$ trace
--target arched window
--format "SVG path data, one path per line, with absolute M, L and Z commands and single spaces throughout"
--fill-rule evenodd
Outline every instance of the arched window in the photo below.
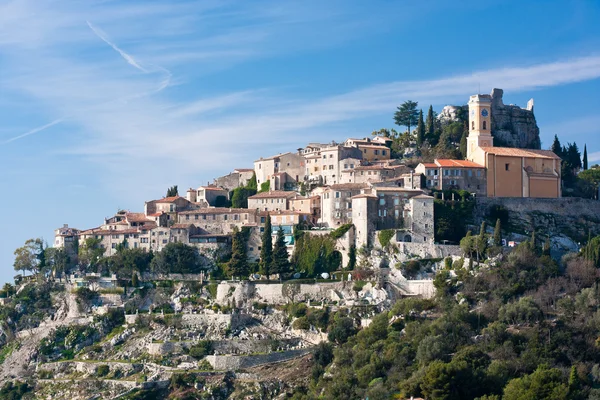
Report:
M 483 130 L 486 130 L 487 128 L 487 121 L 483 121 Z
M 475 124 L 473 120 L 472 122 L 472 130 L 476 129 L 475 128 Z

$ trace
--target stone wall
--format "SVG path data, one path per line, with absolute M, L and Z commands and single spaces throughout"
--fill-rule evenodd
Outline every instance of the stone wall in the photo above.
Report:
M 87 374 L 95 374 L 97 369 L 101 365 L 108 365 L 111 372 L 119 370 L 124 377 L 134 374 L 143 370 L 143 365 L 141 364 L 116 362 L 92 362 L 70 361 L 60 361 L 38 365 L 38 370 L 52 371 L 54 375 L 63 374 L 69 374 L 75 372 L 79 372 Z
M 303 300 L 307 299 L 320 301 L 332 297 L 330 291 L 342 290 L 344 286 L 344 282 L 324 282 L 317 284 L 298 284 L 291 282 L 284 284 L 265 284 L 243 281 L 245 282 L 229 282 L 223 281 L 218 285 L 217 292 L 217 303 L 222 304 L 230 304 L 232 300 L 237 305 L 244 304 L 250 300 L 272 304 L 285 304 L 290 302 L 290 297 L 285 295 L 283 291 L 285 285 L 297 285 L 297 290 L 294 296 L 294 301 Z
M 551 239 L 554 247 L 559 247 L 562 243 L 571 241 L 571 247 L 587 240 L 588 232 L 593 235 L 600 235 L 600 201 L 569 197 L 554 199 L 522 198 L 477 198 L 473 213 L 474 222 L 478 227 L 489 214 L 491 206 L 500 206 L 505 208 L 509 215 L 509 226 L 502 228 L 529 236 L 534 229 L 540 234 L 540 239 L 548 235 Z
M 398 242 L 397 237 L 393 237 L 391 242 L 399 249 L 399 261 L 407 261 L 414 258 L 428 259 L 435 258 L 444 258 L 450 256 L 460 256 L 462 252 L 459 245 L 442 245 L 429 243 Z
M 191 328 L 200 328 L 208 326 L 212 326 L 214 327 L 218 326 L 224 329 L 229 328 L 234 329 L 241 326 L 244 326 L 253 318 L 247 314 L 182 314 L 182 325 Z M 226 302 L 222 303 L 226 305 Z
M 221 356 L 215 355 L 207 356 L 206 359 L 215 370 L 222 370 L 233 371 L 241 369 L 249 368 L 261 365 L 286 361 L 305 355 L 312 351 L 312 349 L 299 349 L 262 355 L 244 356 L 235 356 L 229 355 Z

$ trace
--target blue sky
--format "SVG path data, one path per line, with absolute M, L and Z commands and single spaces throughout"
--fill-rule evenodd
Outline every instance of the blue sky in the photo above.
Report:
M 0 0 L 0 207 L 4 211 L 0 248 L 0 282 L 13 279 L 13 250 L 30 237 L 42 237 L 52 243 L 54 229 L 65 223 L 81 228 L 95 227 L 119 208 L 141 211 L 145 200 L 162 197 L 168 186 L 196 187 L 235 168 L 251 167 L 254 159 L 297 148 L 312 140 L 327 141 L 369 135 L 372 130 L 391 126 L 394 107 L 410 98 L 426 109 L 431 103 L 438 112 L 445 104 L 464 104 L 479 89 L 487 94 L 494 86 L 505 89 L 504 102 L 523 106 L 533 96 L 543 147 L 548 147 L 555 133 L 565 142 L 587 143 L 591 162 L 600 160 L 600 3 L 596 1 L 429 1 L 425 2 L 375 1 L 144 1 Z

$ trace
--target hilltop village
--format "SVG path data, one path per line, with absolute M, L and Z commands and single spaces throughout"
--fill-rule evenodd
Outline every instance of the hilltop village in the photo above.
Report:
M 561 178 L 560 157 L 550 151 L 501 147 L 494 146 L 492 127 L 492 102 L 502 102 L 501 91 L 495 89 L 496 95 L 472 95 L 468 102 L 469 128 L 466 159 L 439 159 L 410 168 L 399 159 L 391 159 L 391 138 L 380 136 L 360 139 L 350 138 L 342 143 L 310 143 L 296 151 L 256 159 L 253 168 L 234 169 L 230 174 L 215 179 L 213 184 L 189 189 L 184 196 L 176 195 L 148 201 L 144 205 L 144 212 L 122 211 L 104 221 L 99 227 L 81 230 L 65 226 L 56 230 L 54 246 L 74 253 L 76 249 L 69 244 L 82 243 L 91 238 L 100 240 L 99 246 L 107 250 L 105 255 L 115 255 L 120 244 L 156 252 L 160 251 L 169 243 L 178 242 L 196 247 L 204 254 L 213 254 L 231 245 L 233 232 L 247 228 L 246 254 L 249 262 L 258 262 L 267 215 L 271 220 L 274 241 L 279 229 L 283 231 L 289 254 L 293 254 L 295 230 L 302 229 L 315 234 L 353 224 L 344 244 L 338 246 L 345 267 L 351 249 L 371 248 L 375 243 L 379 232 L 393 229 L 392 243 L 401 243 L 410 250 L 411 244 L 434 245 L 434 196 L 442 196 L 444 191 L 463 191 L 474 197 L 561 198 Z M 421 253 L 425 246 L 413 246 L 415 255 Z M 533 113 L 532 104 L 529 109 L 519 111 Z M 248 196 L 249 189 L 256 193 Z
M 79 229 L 66 225 L 56 230 L 52 248 L 41 239 L 31 239 L 15 251 L 15 283 L 2 286 L 0 296 L 0 398 L 73 399 L 343 399 L 569 399 L 600 398 L 600 354 L 598 342 L 600 291 L 600 203 L 597 199 L 600 167 L 587 168 L 587 151 L 582 160 L 574 142 L 562 147 L 556 137 L 551 150 L 542 150 L 531 99 L 526 108 L 503 104 L 503 91 L 495 88 L 490 95 L 474 94 L 465 106 L 446 106 L 436 118 L 431 107 L 426 122 L 413 101 L 402 104 L 395 115 L 397 125 L 407 124 L 407 132 L 380 130 L 365 138 L 348 138 L 343 142 L 311 143 L 294 151 L 263 157 L 208 184 L 179 193 L 177 186 L 169 187 L 165 197 L 146 201 L 137 211 L 121 210 L 94 228 Z

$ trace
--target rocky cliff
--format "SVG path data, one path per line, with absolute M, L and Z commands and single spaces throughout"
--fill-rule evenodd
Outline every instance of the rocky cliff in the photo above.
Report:
M 491 128 L 495 146 L 499 146 L 523 148 L 540 149 L 541 145 L 539 134 L 539 129 L 537 125 L 533 110 L 533 99 L 530 99 L 525 109 L 515 105 L 505 105 L 503 102 L 503 89 L 492 89 L 491 96 L 492 100 L 491 111 Z M 450 105 L 444 107 L 438 118 L 442 121 L 453 121 L 458 120 L 459 109 L 463 109 L 468 116 L 468 105 L 460 106 L 454 106 Z

